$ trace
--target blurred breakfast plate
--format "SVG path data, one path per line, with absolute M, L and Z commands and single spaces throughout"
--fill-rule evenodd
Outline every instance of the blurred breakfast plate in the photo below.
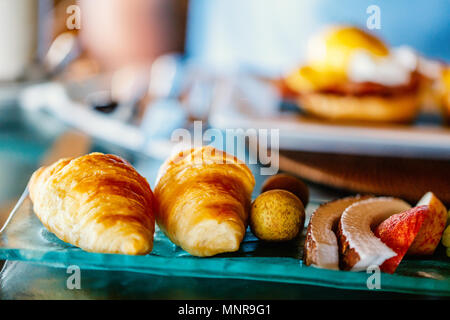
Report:
M 439 159 L 450 159 L 450 128 L 442 125 L 439 116 L 429 115 L 422 115 L 413 125 L 375 124 L 346 124 L 311 118 L 303 114 L 295 107 L 291 107 L 284 110 L 280 107 L 281 101 L 276 91 L 271 85 L 255 79 L 242 77 L 238 80 L 225 82 L 220 89 L 212 108 L 209 119 L 211 126 L 222 130 L 240 128 L 245 130 L 250 129 L 277 129 L 279 133 L 279 146 L 281 150 L 339 153 L 361 155 L 369 155 Z
M 28 261 L 48 265 L 63 267 L 76 264 L 82 269 L 123 270 L 157 275 L 205 278 L 228 278 L 312 285 L 354 290 L 368 290 L 367 279 L 372 275 L 364 272 L 355 272 L 328 270 L 305 266 L 302 261 L 304 234 L 299 240 L 286 243 L 267 243 L 259 241 L 249 231 L 237 252 L 218 255 L 210 258 L 200 258 L 192 256 L 173 244 L 159 229 L 155 232 L 153 253 L 143 256 L 135 256 L 112 254 L 89 253 L 60 240 L 43 226 L 33 212 L 31 200 L 25 192 L 5 225 L 0 232 L 0 259 Z M 450 296 L 450 262 L 441 246 L 430 259 L 404 259 L 394 275 L 382 273 L 380 281 L 382 291 L 398 292 L 446 296 Z M 319 204 L 315 203 L 308 206 L 307 215 L 311 213 Z

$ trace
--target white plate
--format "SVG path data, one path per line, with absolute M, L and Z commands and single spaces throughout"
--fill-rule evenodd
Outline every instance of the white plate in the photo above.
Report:
M 309 118 L 300 112 L 290 111 L 279 111 L 279 99 L 270 87 L 261 83 L 258 88 L 254 84 L 250 85 L 240 83 L 235 83 L 222 90 L 225 94 L 220 95 L 220 102 L 215 103 L 210 115 L 210 124 L 214 127 L 225 130 L 234 128 L 251 129 L 278 129 L 280 140 L 279 145 L 281 150 L 289 150 L 351 154 L 443 159 L 450 159 L 450 128 L 442 126 L 439 122 L 439 117 L 427 121 L 423 124 L 405 125 L 366 125 L 338 124 Z M 254 90 L 259 90 L 258 104 L 251 98 L 255 96 Z M 260 101 L 265 101 L 263 106 Z M 253 90 L 252 94 L 247 90 Z

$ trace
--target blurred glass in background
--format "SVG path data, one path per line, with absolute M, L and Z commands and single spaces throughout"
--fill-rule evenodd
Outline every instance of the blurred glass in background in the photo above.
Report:
M 166 0 L 135 0 L 131 1 L 113 0 L 80 0 L 79 2 L 82 14 L 81 41 L 88 54 L 97 59 L 107 67 L 118 67 L 129 64 L 149 63 L 159 56 L 168 52 L 182 52 L 184 48 L 184 39 L 185 11 L 186 1 Z

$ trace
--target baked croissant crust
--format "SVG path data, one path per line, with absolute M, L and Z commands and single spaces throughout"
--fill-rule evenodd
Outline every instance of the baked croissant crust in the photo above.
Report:
M 155 189 L 155 196 L 158 207 L 156 219 L 159 226 L 172 242 L 178 245 L 191 254 L 197 256 L 210 256 L 225 252 L 232 252 L 238 250 L 246 231 L 251 201 L 251 194 L 255 184 L 255 180 L 249 168 L 235 157 L 211 147 L 202 147 L 181 152 L 165 162 L 159 172 Z
M 36 215 L 48 230 L 52 232 L 60 239 L 90 252 L 128 254 L 132 255 L 147 254 L 152 250 L 155 218 L 154 217 L 154 198 L 148 182 L 126 161 L 117 156 L 98 153 L 93 153 L 81 157 L 62 159 L 47 167 L 40 168 L 32 175 L 28 187 Z

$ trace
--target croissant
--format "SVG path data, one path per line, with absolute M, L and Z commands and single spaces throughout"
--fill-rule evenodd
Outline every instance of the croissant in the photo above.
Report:
M 184 151 L 167 160 L 161 167 L 156 181 L 155 196 L 158 208 L 156 216 L 156 220 L 160 228 L 170 239 L 174 243 L 193 255 L 198 256 L 210 256 L 225 252 L 232 252 L 238 250 L 246 231 L 251 201 L 251 194 L 255 184 L 255 179 L 247 166 L 235 157 L 208 146 Z
M 155 200 L 148 183 L 129 163 L 117 156 L 98 153 L 92 153 L 81 157 L 62 159 L 47 167 L 41 167 L 32 175 L 28 187 L 36 215 L 48 230 L 64 241 L 79 247 L 86 251 L 104 253 L 117 253 L 135 255 L 148 253 L 152 250 L 155 218 L 154 213 Z

